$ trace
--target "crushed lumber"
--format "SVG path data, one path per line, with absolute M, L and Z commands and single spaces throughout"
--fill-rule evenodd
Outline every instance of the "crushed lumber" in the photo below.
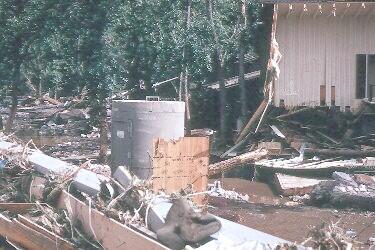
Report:
M 4 236 L 8 238 L 13 242 L 15 242 L 28 249 L 35 250 L 39 250 L 39 249 L 43 250 L 56 249 L 56 240 L 53 240 L 29 227 L 23 224 L 15 218 L 11 220 L 5 217 L 4 215 L 0 214 L 0 235 Z M 62 247 L 58 249 L 66 249 Z M 66 248 L 69 249 L 71 248 Z
M 248 164 L 252 164 L 256 161 L 266 158 L 268 155 L 268 151 L 264 149 L 259 149 L 254 151 L 243 154 L 217 163 L 209 165 L 208 175 L 211 176 L 227 171 L 234 168 Z

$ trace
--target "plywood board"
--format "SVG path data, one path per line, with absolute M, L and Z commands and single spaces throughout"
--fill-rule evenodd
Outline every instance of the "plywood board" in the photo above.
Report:
M 153 188 L 155 191 L 162 190 L 168 193 L 175 192 L 187 188 L 190 184 L 192 187 L 194 192 L 199 192 L 206 191 L 209 160 L 209 137 L 185 137 L 178 140 L 171 140 L 155 139 L 153 143 L 153 175 L 152 179 L 153 183 Z
M 36 250 L 41 250 L 56 249 L 56 241 L 49 238 L 44 235 L 21 223 L 15 219 L 11 220 L 0 214 L 0 235 L 1 235 L 18 244 L 27 249 Z

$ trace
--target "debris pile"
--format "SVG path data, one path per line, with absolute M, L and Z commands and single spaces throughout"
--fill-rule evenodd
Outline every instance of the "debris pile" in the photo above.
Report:
M 48 154 L 75 164 L 80 164 L 90 159 L 96 158 L 99 154 L 99 135 L 98 128 L 94 127 L 90 124 L 90 118 L 88 105 L 84 91 L 82 95 L 78 97 L 64 98 L 57 100 L 47 96 L 41 98 L 27 97 L 21 97 L 14 122 L 13 130 L 18 137 L 26 141 L 32 139 L 39 148 Z M 7 120 L 10 112 L 8 108 L 0 108 L 0 119 Z M 108 122 L 110 125 L 110 117 L 108 117 Z
M 33 143 L 23 144 L 13 136 L 8 137 L 0 133 L 0 156 L 3 170 L 0 176 L 2 191 L 0 202 L 0 220 L 1 228 L 7 228 L 6 232 L 0 230 L 0 234 L 7 237 L 8 244 L 18 245 L 31 249 L 38 249 L 45 246 L 49 249 L 53 249 L 52 244 L 58 244 L 59 249 L 102 249 L 140 249 L 139 243 L 147 249 L 153 248 L 162 249 L 181 249 L 188 245 L 195 248 L 209 249 L 206 243 L 221 245 L 220 239 L 231 237 L 228 233 L 239 228 L 248 238 L 252 235 L 245 231 L 250 229 L 209 214 L 198 208 L 189 198 L 197 195 L 186 190 L 168 195 L 161 192 L 156 193 L 151 189 L 149 180 L 140 180 L 124 167 L 119 167 L 112 176 L 108 166 L 93 164 L 89 161 L 78 166 L 72 165 L 46 155 L 37 149 Z M 284 240 L 267 235 L 270 239 L 269 245 L 276 245 Z M 18 232 L 20 226 L 24 228 L 22 232 Z M 218 184 L 219 193 L 223 191 Z M 34 239 L 30 240 L 31 234 Z
M 351 206 L 373 210 L 375 199 L 375 191 L 369 181 L 375 173 L 375 135 L 370 128 L 367 117 L 375 112 L 373 105 L 364 103 L 360 110 L 356 113 L 346 112 L 341 112 L 334 107 L 303 107 L 288 111 L 282 108 L 273 107 L 262 116 L 255 114 L 244 127 L 236 141 L 235 145 L 222 154 L 221 158 L 230 158 L 217 163 L 211 167 L 228 162 L 235 162 L 228 168 L 221 167 L 216 173 L 223 172 L 242 165 L 254 164 L 255 170 L 254 179 L 271 184 L 279 194 L 297 199 L 297 196 L 301 197 L 300 201 L 307 201 L 306 197 L 302 198 L 305 194 L 310 196 L 314 190 L 314 195 L 310 198 L 320 203 L 327 203 L 336 206 L 340 203 L 345 203 Z M 351 174 L 354 183 L 345 183 L 335 177 L 344 173 Z M 233 159 L 252 154 L 258 156 L 243 162 Z M 337 202 L 335 198 L 327 198 L 328 194 L 338 196 L 342 193 L 341 202 Z M 355 183 L 356 178 L 361 178 L 368 181 Z M 258 151 L 263 149 L 266 153 L 260 157 Z M 337 174 L 332 176 L 333 172 L 343 172 Z M 368 202 L 357 202 L 364 199 Z

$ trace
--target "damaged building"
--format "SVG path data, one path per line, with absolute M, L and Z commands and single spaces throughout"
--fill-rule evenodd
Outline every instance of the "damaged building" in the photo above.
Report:
M 375 31 L 375 3 L 371 1 L 350 2 L 344 1 L 319 1 L 315 2 L 307 1 L 270 1 L 277 4 L 278 12 L 276 32 L 276 38 L 280 51 L 283 56 L 280 62 L 280 76 L 275 87 L 274 101 L 276 106 L 294 107 L 299 106 L 336 106 L 343 110 L 357 110 L 363 100 L 373 102 L 375 95 L 375 41 L 374 37 Z

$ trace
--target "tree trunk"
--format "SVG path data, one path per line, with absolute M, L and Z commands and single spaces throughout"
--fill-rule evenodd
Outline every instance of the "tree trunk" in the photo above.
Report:
M 227 140 L 226 133 L 226 96 L 225 83 L 223 66 L 224 64 L 218 36 L 213 18 L 213 7 L 212 0 L 206 0 L 207 9 L 207 13 L 208 19 L 210 23 L 213 34 L 215 45 L 215 58 L 218 69 L 217 68 L 218 73 L 220 98 L 220 130 L 221 140 L 224 144 Z
M 209 171 L 208 175 L 211 176 L 221 173 L 222 173 L 231 169 L 255 162 L 256 161 L 267 157 L 268 153 L 267 150 L 261 149 L 253 151 L 252 151 L 220 162 L 213 164 L 209 165 Z
M 6 132 L 10 132 L 12 129 L 17 110 L 18 102 L 17 83 L 18 85 L 19 81 L 16 81 L 12 83 L 11 95 L 12 99 L 12 103 L 11 105 L 9 117 L 6 124 L 5 129 Z
M 241 16 L 240 20 L 241 24 L 241 30 L 239 38 L 239 55 L 238 53 L 239 61 L 239 81 L 240 91 L 241 113 L 241 118 L 242 126 L 245 121 L 247 114 L 247 98 L 245 81 L 244 76 L 245 72 L 244 68 L 245 68 L 244 64 L 245 48 L 244 40 L 245 30 L 247 26 L 246 23 L 246 0 L 242 0 L 240 6 Z
M 181 94 L 182 90 L 181 88 L 183 88 L 185 106 L 186 134 L 190 135 L 191 131 L 190 124 L 190 113 L 189 92 L 188 76 L 187 47 L 187 40 L 185 36 L 185 43 L 183 49 L 183 62 L 184 68 L 182 74 L 181 72 L 180 84 L 180 89 L 179 94 L 181 99 Z M 188 33 L 190 28 L 191 10 L 191 0 L 186 0 L 186 4 L 185 23 L 185 29 L 186 33 Z
M 107 112 L 105 104 L 104 103 L 99 114 L 100 118 L 100 125 L 99 129 L 100 137 L 99 141 L 100 145 L 99 159 L 98 159 L 100 163 L 105 164 L 107 160 L 108 142 L 108 131 L 107 116 Z

